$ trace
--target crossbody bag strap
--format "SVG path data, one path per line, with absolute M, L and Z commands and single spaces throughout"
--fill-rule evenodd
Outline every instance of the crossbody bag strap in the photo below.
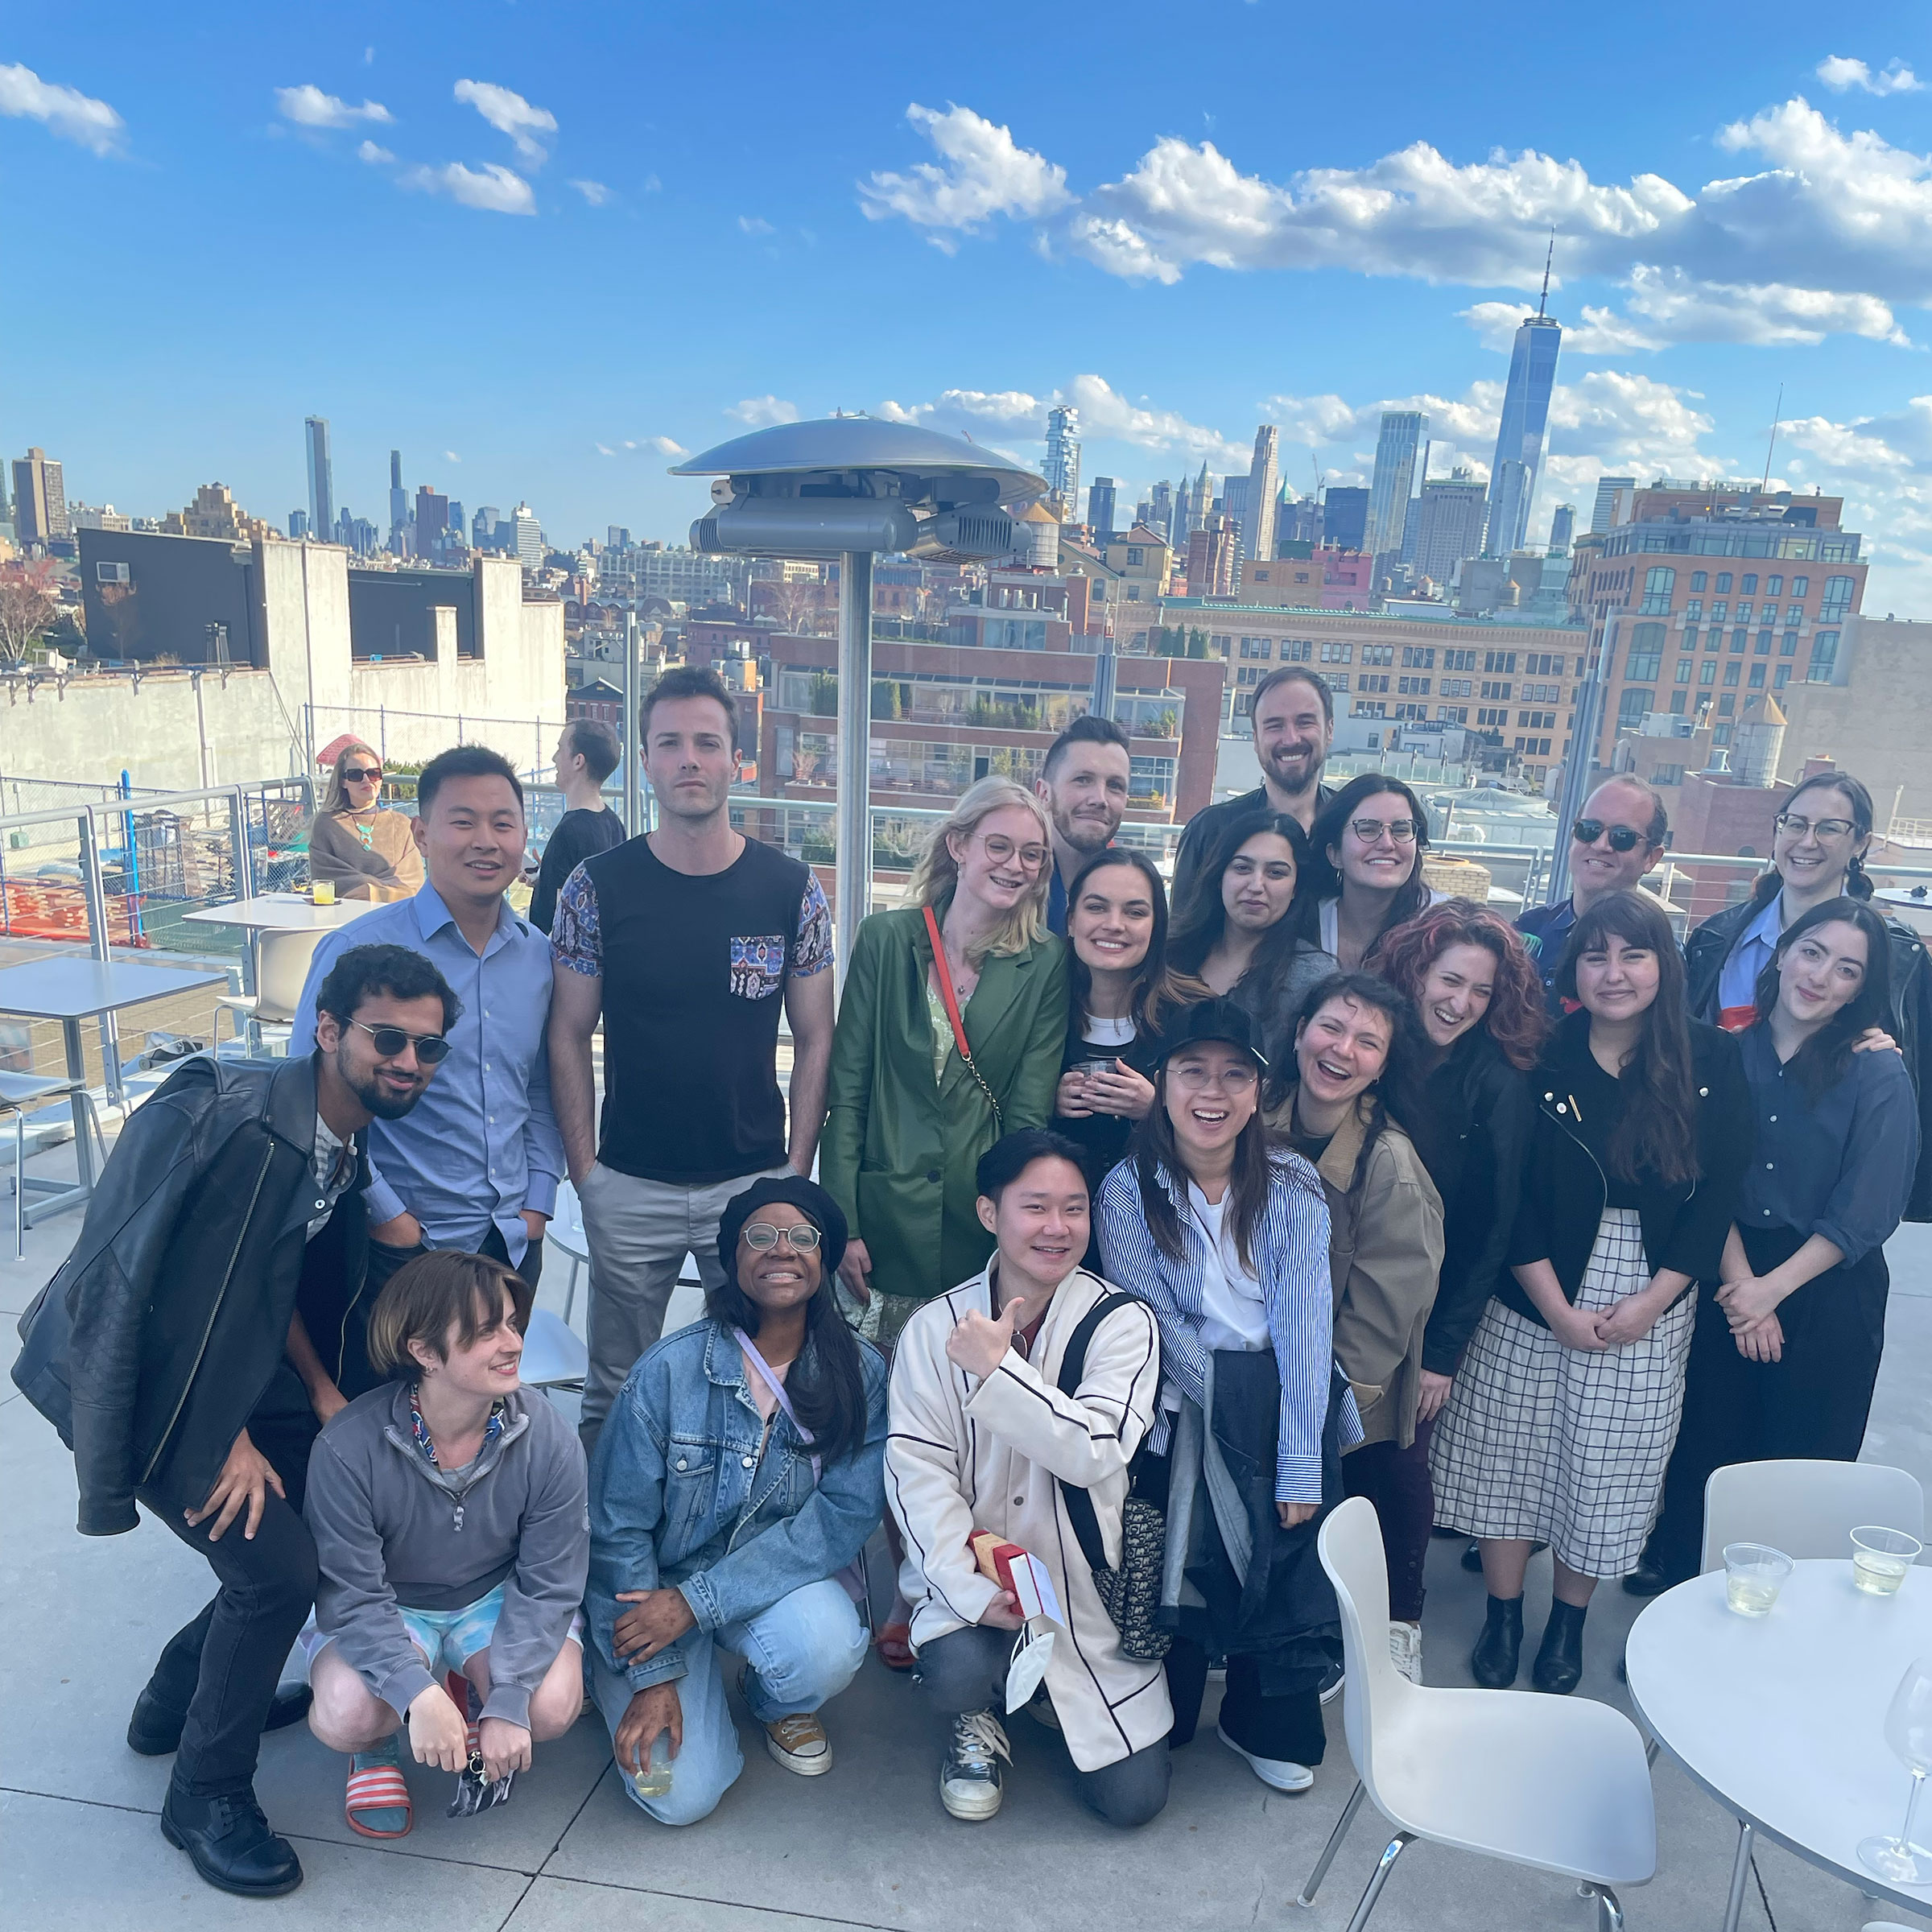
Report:
M 962 1062 L 992 1108 L 996 1130 L 1003 1132 L 1003 1116 L 1000 1104 L 974 1062 L 946 960 L 940 929 L 935 910 L 929 905 L 922 909 L 933 953 L 933 970 L 950 1024 L 956 1046 Z
M 766 1362 L 749 1336 L 740 1327 L 733 1327 L 733 1333 L 745 1356 L 764 1381 L 803 1443 L 809 1449 L 814 1443 L 813 1435 L 799 1421 L 785 1387 L 784 1382 Z M 821 1459 L 815 1451 L 810 1457 L 815 1485 L 821 1476 Z
M 1117 1308 L 1134 1303 L 1137 1298 L 1117 1290 L 1112 1290 L 1096 1301 L 1076 1326 L 1063 1353 L 1056 1382 L 1060 1393 L 1075 1397 L 1083 1377 L 1089 1343 L 1101 1322 Z M 1090 1568 L 1100 1571 L 1107 1568 L 1104 1543 L 1090 1493 L 1083 1487 L 1068 1484 L 1056 1478 L 1075 1537 Z

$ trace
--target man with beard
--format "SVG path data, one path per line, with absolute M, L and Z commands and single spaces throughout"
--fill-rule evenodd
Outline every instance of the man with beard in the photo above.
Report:
M 1051 931 L 1064 938 L 1067 924 L 1069 887 L 1084 863 L 1113 842 L 1129 799 L 1130 770 L 1129 737 L 1125 728 L 1110 719 L 1088 714 L 1077 718 L 1051 745 L 1034 790 L 1046 806 L 1051 824 L 1055 866 L 1050 882 L 1048 921 Z
M 1330 687 L 1319 672 L 1286 666 L 1271 673 L 1257 686 L 1252 701 L 1251 720 L 1254 747 L 1262 774 L 1263 783 L 1254 790 L 1204 807 L 1189 822 L 1177 852 L 1171 898 L 1178 908 L 1191 875 L 1225 824 L 1233 818 L 1265 809 L 1291 815 L 1307 831 L 1335 794 L 1319 782 L 1333 736 L 1334 704 Z
M 369 946 L 343 953 L 319 989 L 314 1051 L 276 1064 L 190 1059 L 129 1120 L 97 1185 L 75 1249 L 20 1324 L 24 1346 L 13 1377 L 74 1450 L 82 1534 L 115 1535 L 137 1527 L 136 1501 L 206 1558 L 221 1587 L 212 1603 L 168 1643 L 134 1707 L 127 1741 L 141 1755 L 175 1755 L 159 1827 L 211 1886 L 246 1897 L 279 1897 L 302 1882 L 295 1851 L 269 1828 L 252 1790 L 260 1732 L 299 1719 L 308 1698 L 276 1699 L 281 1667 L 314 1600 L 316 1548 L 301 1513 L 308 1454 L 322 1422 L 341 1407 L 338 1350 L 365 1278 L 368 1125 L 409 1113 L 444 1056 L 458 1002 L 434 964 L 398 946 Z

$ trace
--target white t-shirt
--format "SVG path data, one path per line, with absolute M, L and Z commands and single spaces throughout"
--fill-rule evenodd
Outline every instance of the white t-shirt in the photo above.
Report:
M 1199 1332 L 1203 1346 L 1210 1350 L 1253 1352 L 1268 1348 L 1270 1340 L 1259 1277 L 1241 1262 L 1231 1228 L 1224 1225 L 1231 1192 L 1224 1194 L 1221 1203 L 1210 1203 L 1199 1186 L 1189 1183 L 1190 1208 L 1208 1236 L 1202 1282 L 1203 1314 Z
M 1131 1016 L 1113 1018 L 1090 1017 L 1085 1022 L 1081 1036 L 1084 1042 L 1096 1046 L 1109 1046 L 1121 1051 L 1133 1042 L 1137 1036 L 1136 1025 Z

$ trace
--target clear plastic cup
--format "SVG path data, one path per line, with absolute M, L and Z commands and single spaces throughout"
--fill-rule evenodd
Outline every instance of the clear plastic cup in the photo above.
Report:
M 1891 1596 L 1899 1591 L 1908 1571 L 1923 1550 L 1922 1541 L 1907 1534 L 1877 1525 L 1856 1527 L 1851 1534 L 1854 1582 L 1861 1591 L 1878 1596 Z
M 1724 1546 L 1727 1604 L 1734 1613 L 1753 1619 L 1768 1615 L 1774 1605 L 1784 1583 L 1794 1567 L 1792 1558 L 1771 1546 L 1750 1543 L 1735 1543 Z
M 332 906 L 336 902 L 334 881 L 327 880 L 313 880 L 311 889 L 312 903 L 318 906 Z

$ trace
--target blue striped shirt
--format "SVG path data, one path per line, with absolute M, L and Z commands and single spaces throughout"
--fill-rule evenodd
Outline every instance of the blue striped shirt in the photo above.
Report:
M 1253 1260 L 1260 1283 L 1281 1384 L 1275 1495 L 1278 1501 L 1317 1504 L 1322 1501 L 1321 1447 L 1334 1360 L 1329 1216 L 1323 1187 L 1313 1168 L 1298 1155 L 1282 1149 L 1270 1154 L 1271 1182 L 1266 1206 L 1256 1229 Z M 1137 1167 L 1130 1158 L 1114 1167 L 1102 1183 L 1098 1201 L 1100 1244 L 1108 1279 L 1149 1302 L 1161 1331 L 1163 1385 L 1162 1406 L 1147 1440 L 1150 1453 L 1165 1453 L 1170 1439 L 1174 1393 L 1203 1406 L 1208 1352 L 1202 1341 L 1203 1280 L 1208 1236 L 1191 1211 L 1185 1187 L 1162 1166 L 1158 1175 L 1180 1218 L 1185 1257 L 1178 1261 L 1160 1250 L 1147 1224 Z M 1340 1422 L 1344 1448 L 1363 1439 L 1351 1394 Z

